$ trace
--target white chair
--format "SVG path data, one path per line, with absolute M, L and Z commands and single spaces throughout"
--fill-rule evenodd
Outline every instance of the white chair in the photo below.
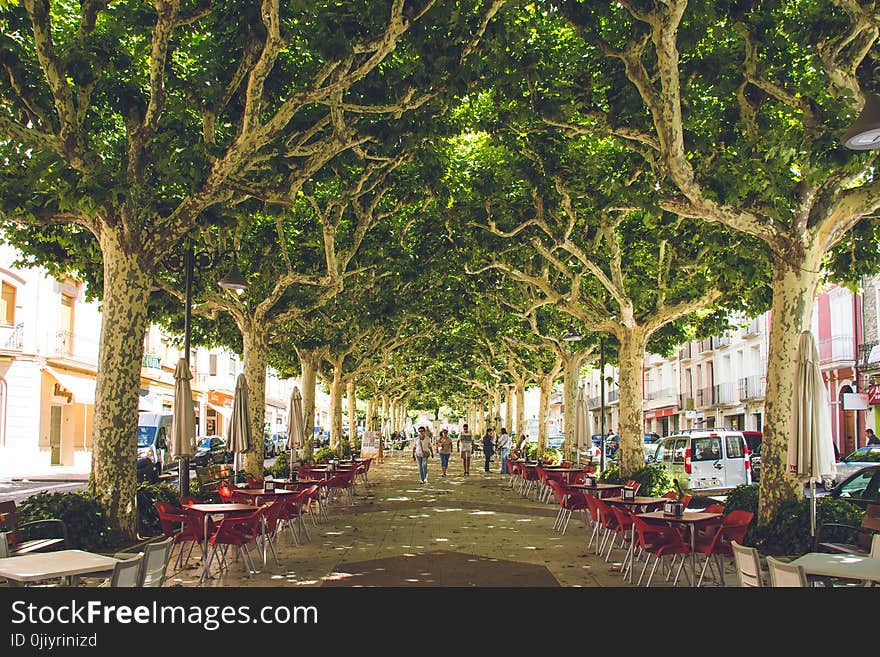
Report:
M 782 562 L 768 555 L 766 559 L 769 569 L 771 587 L 807 587 L 808 585 L 804 569 L 799 565 Z
M 135 587 L 139 586 L 140 576 L 143 560 L 143 556 L 136 556 L 129 559 L 121 560 L 115 564 L 113 573 L 109 581 L 109 587 Z
M 732 540 L 731 545 L 733 552 L 735 564 L 739 581 L 741 587 L 762 587 L 760 559 L 757 549 L 749 547 L 743 546 Z
M 145 547 L 140 575 L 139 586 L 146 587 L 161 587 L 164 582 L 168 563 L 173 545 L 171 536 L 162 541 L 149 544 Z

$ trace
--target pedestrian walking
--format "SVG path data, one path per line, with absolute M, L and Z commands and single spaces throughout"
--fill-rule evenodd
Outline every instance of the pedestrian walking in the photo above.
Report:
M 494 429 L 490 426 L 483 437 L 482 445 L 485 461 L 485 471 L 486 473 L 490 472 L 490 465 L 491 459 L 494 453 Z
M 866 431 L 866 445 L 880 445 L 880 441 L 872 429 L 868 428 Z
M 442 470 L 442 477 L 446 477 L 449 460 L 451 455 L 453 446 L 447 430 L 443 428 L 440 432 L 438 454 Z
M 418 462 L 420 481 L 423 484 L 427 483 L 427 472 L 428 458 L 433 455 L 432 441 L 424 426 L 418 428 L 418 436 L 414 442 L 413 447 L 413 460 Z
M 460 451 L 463 464 L 463 475 L 469 475 L 470 467 L 473 451 L 473 436 L 470 431 L 467 424 L 463 424 L 461 433 L 459 436 L 459 451 Z
M 510 452 L 511 440 L 506 428 L 502 428 L 498 441 L 498 445 L 501 462 L 501 474 L 509 474 L 508 460 Z

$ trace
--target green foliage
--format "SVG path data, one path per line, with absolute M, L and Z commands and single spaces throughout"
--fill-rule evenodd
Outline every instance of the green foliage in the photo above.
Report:
M 628 478 L 640 483 L 639 495 L 650 496 L 659 496 L 668 491 L 675 488 L 670 474 L 661 464 L 651 463 L 636 471 Z M 599 481 L 603 483 L 619 484 L 624 482 L 620 474 L 619 462 L 614 461 L 600 474 Z
M 328 446 L 324 446 L 317 450 L 314 455 L 314 459 L 315 463 L 326 463 L 333 459 L 337 458 L 337 455 L 332 448 Z
M 754 519 L 744 538 L 744 544 L 759 548 L 762 553 L 787 555 L 800 554 L 812 550 L 814 541 L 811 532 L 811 515 L 809 498 L 784 503 L 768 525 L 758 526 Z M 817 530 L 824 523 L 838 523 L 856 526 L 860 524 L 863 512 L 859 507 L 845 500 L 824 497 L 817 500 Z M 728 495 L 725 507 L 725 513 L 735 510 L 743 510 L 751 512 L 757 517 L 759 500 L 759 485 L 739 485 Z M 835 528 L 822 533 L 823 541 L 852 542 L 855 537 L 851 530 Z
M 64 521 L 68 534 L 68 548 L 91 551 L 103 549 L 107 544 L 110 538 L 111 527 L 105 512 L 98 501 L 87 492 L 78 491 L 67 493 L 52 493 L 44 492 L 33 495 L 22 502 L 18 507 L 18 511 L 21 523 L 45 519 L 60 519 Z
M 273 478 L 289 478 L 290 472 L 289 453 L 286 451 L 282 451 L 276 458 L 270 467 L 269 471 Z
M 562 451 L 554 448 L 546 448 L 540 452 L 540 457 L 545 464 L 554 465 L 561 463 L 562 459 Z
M 157 502 L 167 502 L 178 505 L 179 501 L 178 489 L 168 484 L 162 483 L 156 483 L 142 482 L 138 488 L 136 497 L 138 514 L 138 535 L 144 537 L 158 535 L 161 531 L 160 519 L 153 505 Z

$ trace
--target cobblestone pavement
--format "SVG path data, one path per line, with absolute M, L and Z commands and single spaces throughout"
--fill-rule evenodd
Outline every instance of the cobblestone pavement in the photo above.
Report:
M 341 499 L 332 505 L 328 518 L 315 526 L 307 519 L 311 540 L 297 546 L 287 530 L 274 541 L 281 566 L 276 565 L 270 555 L 266 567 L 252 546 L 251 551 L 259 572 L 247 578 L 241 559 L 231 561 L 229 570 L 218 576 L 215 567 L 204 586 L 244 586 L 267 587 L 292 586 L 509 586 L 618 587 L 630 585 L 619 575 L 624 549 L 615 549 L 608 563 L 586 549 L 590 533 L 579 516 L 574 515 L 564 536 L 552 529 L 557 508 L 555 504 L 540 504 L 507 487 L 508 476 L 474 467 L 468 477 L 462 475 L 460 460 L 453 454 L 447 477 L 441 477 L 438 459 L 431 459 L 427 484 L 419 484 L 417 466 L 406 453 L 396 452 L 370 468 L 368 487 L 358 483 L 353 507 Z M 187 568 L 169 574 L 166 586 L 197 586 L 202 567 L 195 552 Z M 654 585 L 668 586 L 658 572 Z

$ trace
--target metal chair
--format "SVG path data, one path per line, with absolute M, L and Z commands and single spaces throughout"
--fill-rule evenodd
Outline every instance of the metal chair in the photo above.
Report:
M 760 559 L 757 549 L 744 546 L 733 540 L 729 543 L 733 551 L 734 559 L 739 580 L 741 587 L 762 587 Z
M 167 567 L 169 560 L 173 544 L 173 538 L 166 538 L 165 540 L 148 544 L 144 551 L 138 586 L 145 587 L 161 587 L 165 581 Z
M 771 587 L 807 587 L 808 585 L 804 569 L 798 565 L 782 562 L 770 556 L 766 558 L 769 569 Z
M 114 569 L 110 579 L 102 586 L 117 587 L 136 587 L 140 586 L 141 569 L 143 564 L 144 558 L 140 553 L 130 558 L 120 560 L 114 565 Z

